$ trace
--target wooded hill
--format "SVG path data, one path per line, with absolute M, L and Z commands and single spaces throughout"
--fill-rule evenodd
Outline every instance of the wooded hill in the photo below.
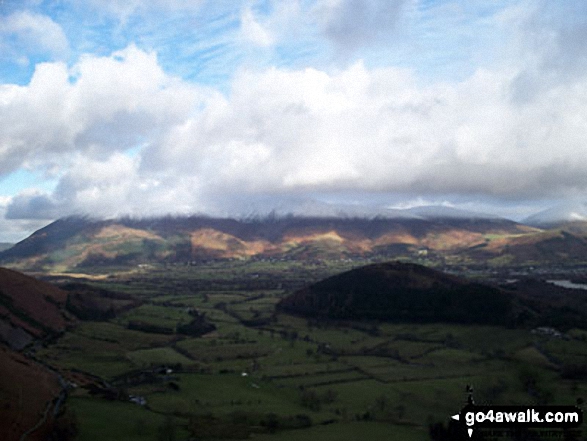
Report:
M 277 304 L 277 311 L 314 318 L 334 320 L 369 320 L 406 323 L 424 323 L 443 322 L 469 324 L 501 325 L 511 327 L 553 326 L 564 328 L 586 325 L 587 301 L 587 292 L 560 288 L 538 281 L 520 281 L 505 288 L 483 284 L 440 272 L 423 266 L 409 263 L 391 262 L 360 267 L 310 285 L 286 297 Z M 547 295 L 553 291 L 557 291 L 558 295 Z

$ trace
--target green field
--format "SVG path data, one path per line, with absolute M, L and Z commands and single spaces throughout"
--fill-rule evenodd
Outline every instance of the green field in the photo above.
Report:
M 575 404 L 576 400 L 587 397 L 587 380 L 580 367 L 587 365 L 587 330 L 569 330 L 564 339 L 530 333 L 529 329 L 441 324 L 326 322 L 273 313 L 276 302 L 291 290 L 341 270 L 345 264 L 305 266 L 298 263 L 229 262 L 195 266 L 155 268 L 140 273 L 91 282 L 96 286 L 126 292 L 142 303 L 107 322 L 82 322 L 55 342 L 36 351 L 36 356 L 68 376 L 72 372 L 88 375 L 89 383 L 71 390 L 66 404 L 67 412 L 75 416 L 80 440 L 163 440 L 248 438 L 262 440 L 378 440 L 382 439 L 429 440 L 429 424 L 448 423 L 449 416 L 459 411 L 467 400 L 466 385 L 474 386 L 476 402 L 499 404 Z M 177 333 L 176 328 L 191 321 L 190 308 L 194 308 L 217 328 L 201 338 Z M 136 322 L 167 330 L 163 333 L 131 329 Z M 129 402 L 131 396 L 144 398 L 143 406 Z
M 68 406 L 75 415 L 79 426 L 78 440 L 83 441 L 101 441 L 113 439 L 122 439 L 130 441 L 157 441 L 164 438 L 164 434 L 172 432 L 177 439 L 184 439 L 188 436 L 187 429 L 187 421 L 181 418 L 169 417 L 146 410 L 134 404 L 85 398 L 73 398 L 68 401 Z

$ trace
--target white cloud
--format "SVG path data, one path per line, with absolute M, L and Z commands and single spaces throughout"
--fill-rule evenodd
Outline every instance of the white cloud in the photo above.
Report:
M 0 196 L 0 207 L 6 207 L 11 202 L 12 198 L 11 196 Z
M 83 2 L 79 2 L 76 0 L 68 0 L 74 6 L 82 8 L 89 8 L 94 11 L 116 17 L 124 26 L 130 17 L 134 15 L 143 15 L 148 13 L 166 11 L 194 11 L 198 10 L 203 2 L 202 0 L 91 0 Z
M 504 9 L 497 17 L 497 22 L 503 27 L 511 30 L 509 44 L 502 49 L 509 55 L 508 61 L 519 69 L 517 75 L 511 84 L 512 100 L 522 105 L 560 86 L 569 87 L 576 81 L 582 82 L 587 76 L 587 50 L 582 43 L 587 37 L 587 3 L 566 1 L 554 3 L 545 1 L 535 2 L 523 1 Z
M 57 59 L 65 57 L 69 50 L 69 44 L 66 36 L 61 26 L 47 16 L 26 11 L 20 11 L 5 17 L 0 17 L 0 36 L 3 38 L 9 38 L 15 36 L 21 49 L 24 49 L 28 53 L 48 53 L 52 58 Z
M 393 33 L 406 5 L 409 0 L 318 0 L 312 12 L 316 18 L 325 36 L 336 46 L 339 51 L 346 51 L 353 50 L 363 45 L 383 42 Z
M 270 46 L 274 43 L 274 39 L 268 30 L 263 27 L 255 18 L 251 9 L 246 7 L 241 14 L 241 31 L 245 40 L 252 42 L 255 46 L 266 47 Z
M 337 73 L 328 73 L 312 69 L 294 71 L 271 69 L 259 72 L 243 71 L 235 78 L 229 100 L 219 95 L 212 99 L 202 111 L 171 131 L 163 144 L 151 146 L 143 164 L 144 170 L 171 170 L 199 176 L 205 190 L 215 195 L 237 191 L 243 193 L 357 190 L 436 194 L 460 193 L 507 197 L 539 197 L 546 194 L 561 194 L 587 188 L 586 167 L 574 160 L 582 153 L 587 124 L 579 115 L 587 114 L 587 86 L 555 89 L 535 100 L 532 106 L 521 108 L 511 102 L 510 87 L 515 74 L 480 70 L 465 82 L 421 87 L 408 71 L 392 68 L 368 70 L 360 63 Z
M 158 64 L 155 54 L 142 52 L 133 45 L 108 57 L 85 56 L 69 70 L 63 63 L 43 63 L 38 65 L 28 86 L 0 85 L 0 174 L 9 172 L 25 164 L 42 164 L 67 162 L 67 153 L 73 151 L 94 155 L 107 155 L 113 151 L 122 151 L 156 139 L 160 132 L 189 115 L 197 101 L 197 89 L 165 74 Z
M 81 127 L 101 128 L 96 135 L 75 135 L 71 149 L 78 151 L 51 198 L 63 211 L 99 213 L 107 215 L 224 210 L 224 195 L 298 194 L 302 192 L 336 192 L 355 191 L 401 193 L 436 200 L 452 193 L 509 198 L 542 197 L 548 194 L 562 194 L 587 188 L 587 167 L 574 159 L 583 152 L 587 125 L 578 115 L 587 114 L 587 85 L 556 88 L 523 108 L 512 102 L 509 92 L 513 74 L 480 70 L 466 82 L 420 87 L 408 71 L 393 68 L 369 69 L 359 62 L 343 71 L 328 73 L 312 69 L 294 71 L 274 69 L 241 72 L 234 81 L 230 98 L 210 93 L 197 112 L 194 106 L 177 113 L 146 91 L 158 91 L 138 81 L 122 90 L 127 81 L 122 73 L 113 92 L 84 106 L 73 106 L 88 117 L 81 122 Z M 120 115 L 132 114 L 137 109 L 151 109 L 144 121 L 160 121 L 158 134 L 134 159 L 117 151 L 101 130 Z M 76 83 L 67 85 L 83 95 L 84 83 L 101 84 L 93 62 L 118 64 L 115 58 L 84 63 Z M 128 59 L 136 57 L 127 79 L 139 74 L 141 61 L 152 67 L 148 54 L 131 53 Z M 18 212 L 14 200 L 12 213 L 30 213 L 31 206 L 50 207 L 37 197 L 34 205 L 22 203 Z M 102 156 L 93 154 L 88 138 L 92 138 L 105 148 Z M 130 124 L 138 134 L 149 133 L 141 123 Z M 160 84 L 168 81 L 155 70 L 154 76 Z M 64 73 L 54 66 L 57 79 Z
M 52 195 L 20 195 L 7 205 L 12 217 L 33 217 L 34 209 L 50 213 L 57 206 L 60 213 L 83 212 L 110 215 L 223 210 L 234 196 L 297 195 L 307 192 L 324 193 L 360 192 L 405 194 L 415 200 L 446 200 L 447 194 L 513 199 L 563 196 L 587 191 L 587 165 L 582 160 L 587 132 L 587 77 L 577 74 L 572 82 L 556 81 L 527 101 L 515 98 L 518 78 L 532 66 L 537 79 L 559 75 L 556 70 L 544 69 L 529 56 L 516 62 L 512 52 L 498 69 L 481 68 L 463 81 L 423 85 L 412 71 L 395 67 L 371 68 L 360 62 L 339 70 L 266 68 L 260 70 L 242 69 L 234 75 L 230 94 L 199 88 L 164 73 L 154 53 L 144 52 L 132 45 L 107 57 L 85 56 L 72 69 L 61 63 L 39 64 L 28 86 L 0 85 L 0 171 L 5 173 L 22 165 L 61 167 L 61 181 Z M 133 158 L 123 152 L 138 147 Z
M 271 0 L 264 4 L 263 12 L 255 11 L 251 2 L 240 12 L 241 36 L 247 41 L 261 47 L 281 46 L 282 50 L 291 49 L 294 53 L 302 47 L 306 50 L 314 52 L 326 43 L 334 49 L 334 55 L 346 58 L 361 48 L 387 44 L 395 37 L 398 25 L 404 17 L 405 8 L 414 0 L 318 0 L 311 2 L 303 2 L 299 0 Z
M 74 155 L 67 172 L 62 176 L 56 190 L 51 194 L 33 189 L 24 190 L 6 202 L 6 218 L 19 220 L 30 219 L 53 219 L 71 214 L 113 217 L 128 215 L 142 216 L 147 215 L 182 214 L 194 213 L 200 205 L 197 179 L 186 176 L 178 176 L 170 171 L 158 177 L 151 174 L 140 174 L 139 169 L 139 158 L 131 158 L 124 154 L 116 152 L 104 159 L 91 158 L 81 155 Z
M 441 200 L 427 199 L 423 197 L 419 196 L 417 198 L 400 202 L 400 203 L 388 205 L 386 208 L 393 209 L 408 209 L 421 207 L 434 206 L 438 206 L 451 208 L 455 208 L 457 206 L 455 204 L 449 201 L 445 200 Z

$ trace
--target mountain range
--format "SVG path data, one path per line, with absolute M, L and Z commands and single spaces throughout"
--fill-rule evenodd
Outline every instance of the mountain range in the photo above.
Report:
M 550 228 L 542 228 L 499 218 L 442 207 L 421 207 L 417 209 L 401 210 L 401 215 L 364 217 L 338 216 L 313 217 L 283 216 L 250 217 L 246 219 L 216 218 L 202 216 L 168 217 L 136 219 L 126 218 L 103 220 L 80 217 L 67 217 L 53 222 L 0 254 L 0 264 L 19 270 L 51 272 L 82 271 L 90 267 L 125 266 L 152 263 L 181 263 L 220 259 L 275 259 L 298 260 L 333 259 L 402 259 L 423 261 L 433 265 L 471 264 L 492 266 L 582 263 L 587 255 L 587 222 L 566 223 Z

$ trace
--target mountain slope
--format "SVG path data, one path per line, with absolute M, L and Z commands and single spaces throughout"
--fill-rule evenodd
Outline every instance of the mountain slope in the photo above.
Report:
M 472 262 L 485 262 L 492 266 L 518 265 L 573 264 L 584 263 L 587 259 L 587 235 L 578 229 L 573 231 L 558 228 L 549 230 L 537 231 L 531 234 L 511 235 L 505 235 L 494 237 L 484 243 L 463 251 L 461 255 Z
M 569 202 L 552 207 L 530 216 L 523 221 L 526 224 L 541 227 L 545 227 L 549 228 L 571 222 L 582 222 L 587 221 L 587 203 L 578 201 Z
M 67 293 L 51 285 L 15 271 L 0 267 L 0 339 L 16 349 L 20 349 L 34 338 L 40 338 L 63 331 L 72 321 L 64 310 L 67 297 Z
M 27 433 L 26 440 L 46 440 L 49 435 L 56 417 L 53 413 L 55 400 L 62 390 L 58 375 L 40 363 L 18 351 L 37 339 L 53 336 L 63 331 L 74 322 L 71 316 L 64 311 L 67 293 L 47 283 L 8 269 L 0 268 L 0 410 L 0 439 L 10 441 L 24 439 L 23 434 Z
M 0 409 L 0 439 L 7 441 L 16 441 L 21 440 L 24 433 L 36 427 L 38 428 L 25 438 L 30 441 L 39 440 L 46 440 L 51 429 L 53 419 L 50 412 L 46 421 L 41 418 L 61 390 L 57 375 L 35 362 L 27 358 L 23 355 L 0 344 Z
M 132 265 L 151 262 L 184 262 L 192 260 L 261 258 L 274 257 L 293 259 L 307 259 L 369 257 L 381 256 L 387 258 L 416 257 L 424 250 L 433 254 L 455 256 L 471 248 L 486 244 L 489 237 L 505 237 L 532 234 L 538 230 L 504 219 L 455 217 L 425 218 L 302 218 L 292 217 L 243 220 L 200 217 L 142 219 L 95 220 L 72 218 L 59 220 L 36 232 L 10 249 L 0 253 L 0 262 L 17 269 L 51 271 L 58 272 L 79 268 L 109 265 Z

